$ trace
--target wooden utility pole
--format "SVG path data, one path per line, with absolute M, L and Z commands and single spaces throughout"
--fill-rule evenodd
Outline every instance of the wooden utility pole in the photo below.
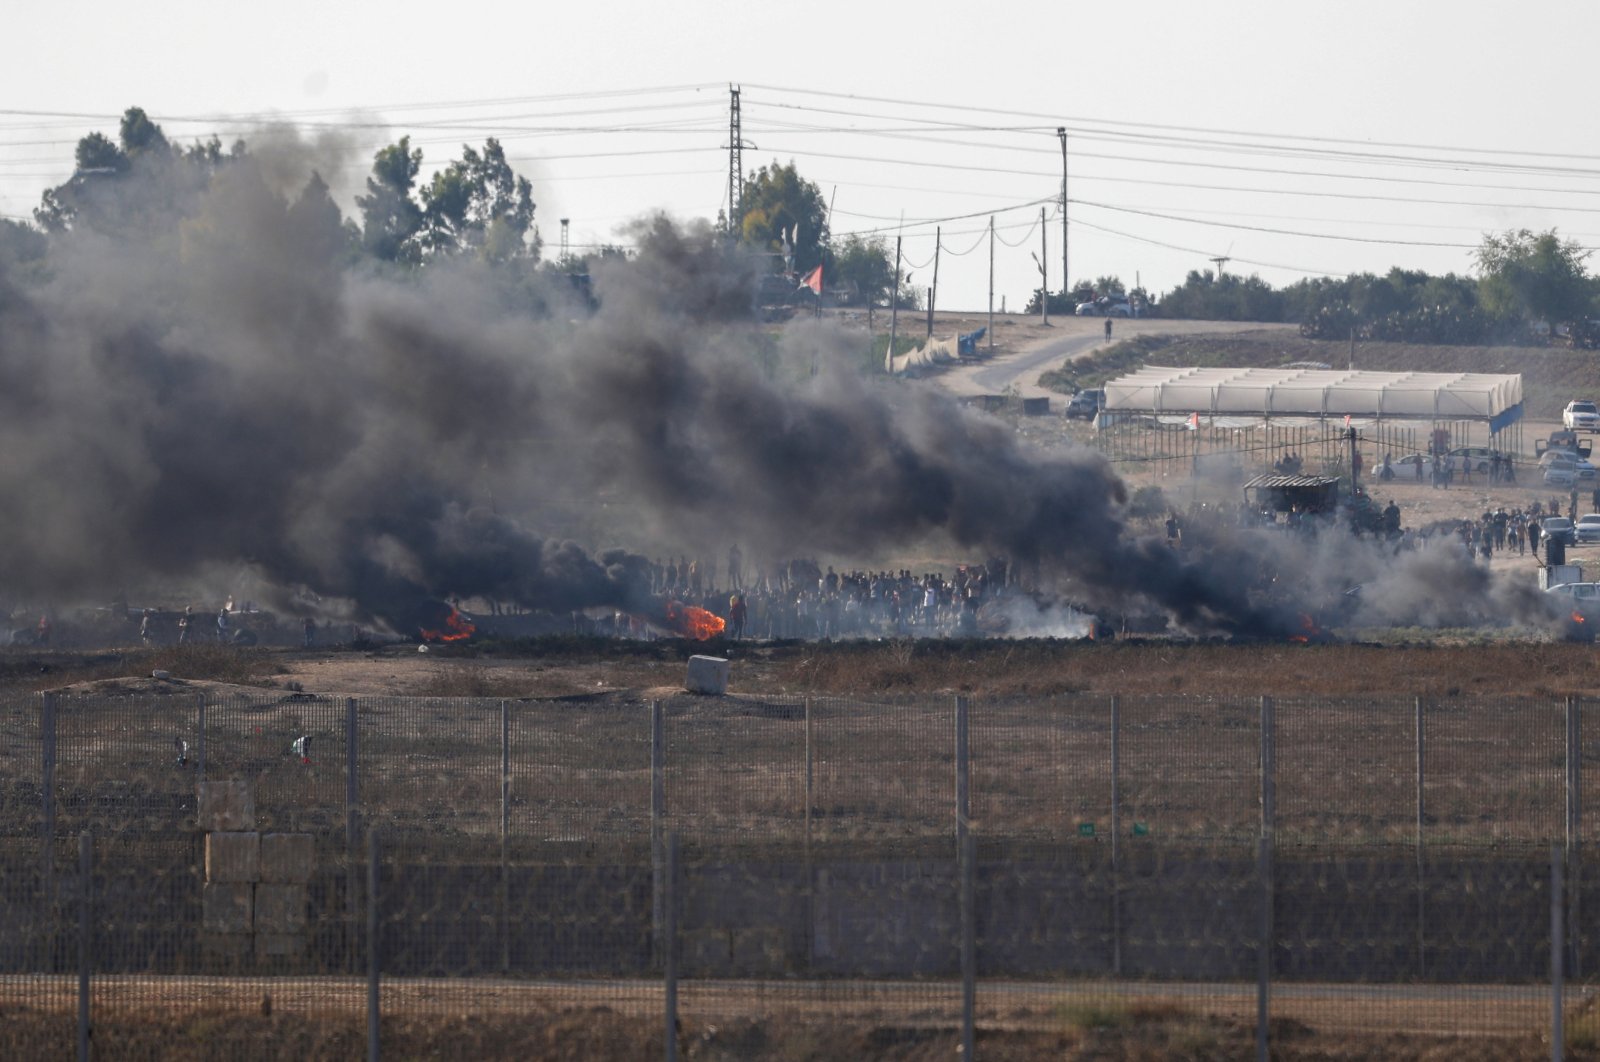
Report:
M 897 331 L 898 291 L 900 280 L 901 254 L 903 237 L 897 234 L 895 267 L 891 295 L 891 328 L 888 349 L 886 355 L 886 364 L 891 365 L 895 350 Z
M 1048 254 L 1047 247 L 1046 209 L 1041 206 L 1041 254 L 1039 260 L 1039 269 L 1041 276 L 1041 302 L 1042 324 L 1048 326 L 1049 322 L 1048 309 L 1048 290 L 1047 267 Z
M 933 268 L 933 280 L 930 288 L 929 301 L 927 313 L 927 332 L 928 338 L 932 338 L 934 327 L 934 317 L 937 292 L 939 265 L 939 256 L 941 248 L 942 231 L 941 227 L 936 227 L 936 244 Z
M 995 234 L 994 219 L 991 215 L 989 229 L 989 279 L 988 302 L 988 325 L 987 330 L 989 352 L 992 356 L 994 349 L 994 276 Z
M 1062 155 L 1061 211 L 1062 215 L 1062 284 L 1064 292 L 1069 289 L 1068 257 L 1068 215 L 1067 211 L 1068 201 L 1068 170 L 1067 135 L 1064 127 L 1058 127 L 1057 134 L 1060 140 Z

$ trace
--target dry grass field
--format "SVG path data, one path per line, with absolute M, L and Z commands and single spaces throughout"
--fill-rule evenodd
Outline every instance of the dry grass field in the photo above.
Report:
M 733 660 L 732 697 L 688 698 L 679 689 L 687 656 L 708 646 L 565 640 L 311 652 L 194 648 L 0 656 L 0 772 L 26 779 L 39 751 L 24 738 L 39 690 L 93 694 L 62 714 L 60 784 L 98 791 L 119 777 L 143 792 L 187 784 L 171 769 L 170 730 L 183 729 L 201 695 L 209 697 L 208 754 L 217 771 L 243 770 L 257 777 L 268 826 L 342 829 L 344 697 L 359 697 L 369 821 L 399 835 L 494 838 L 499 825 L 499 700 L 511 701 L 515 837 L 643 841 L 649 831 L 649 703 L 666 703 L 669 822 L 710 841 L 797 841 L 804 816 L 804 703 L 813 708 L 813 828 L 816 841 L 904 841 L 948 835 L 953 797 L 950 739 L 954 695 L 972 698 L 973 814 L 980 835 L 1028 841 L 1072 837 L 1085 822 L 1109 829 L 1109 702 L 1121 705 L 1123 822 L 1146 821 L 1158 839 L 1247 846 L 1258 818 L 1256 760 L 1260 696 L 1274 697 L 1278 716 L 1280 839 L 1285 844 L 1409 845 L 1414 825 L 1413 710 L 1420 696 L 1429 718 L 1429 841 L 1529 848 L 1560 835 L 1564 698 L 1600 691 L 1594 648 L 1456 632 L 1399 644 L 913 642 L 710 646 Z M 394 1057 L 640 1058 L 659 1050 L 656 984 L 490 985 L 474 982 L 394 983 L 383 1040 Z M 113 978 L 97 989 L 96 1045 L 112 1057 L 342 1058 L 359 1052 L 365 1025 L 359 985 L 316 982 L 304 1007 L 292 988 L 245 981 L 196 986 L 165 977 L 119 990 Z M 947 1058 L 956 1045 L 949 986 L 925 985 L 877 997 L 853 981 L 844 991 L 752 983 L 685 988 L 681 1047 L 686 1058 Z M 1208 984 L 1199 995 L 1150 986 L 1108 997 L 1106 986 L 1022 986 L 1011 992 L 980 986 L 980 1051 L 985 1059 L 1241 1058 L 1253 1045 L 1251 990 Z M 1373 989 L 1369 995 L 1295 985 L 1273 1005 L 1276 1058 L 1547 1058 L 1537 1035 L 1548 1001 L 1536 988 L 1502 989 L 1475 1005 L 1467 988 Z M 47 1057 L 71 1027 L 71 987 L 44 1000 L 32 979 L 0 987 L 0 1027 L 14 1057 Z M 124 805 L 98 800 L 59 809 L 64 831 Z M 1568 1057 L 1593 1057 L 1591 1017 L 1578 1017 Z M 310 765 L 284 754 L 299 733 L 315 734 Z M 1585 760 L 1600 754 L 1600 728 L 1584 728 Z M 271 995 L 276 1009 L 263 1015 L 257 995 Z

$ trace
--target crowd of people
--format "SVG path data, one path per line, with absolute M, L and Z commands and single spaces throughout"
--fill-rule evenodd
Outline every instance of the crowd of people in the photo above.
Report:
M 651 564 L 652 591 L 664 610 L 667 600 L 700 607 L 725 620 L 724 636 L 733 639 L 844 638 L 969 635 L 978 633 L 977 612 L 984 603 L 1007 592 L 1009 568 L 1004 561 L 958 566 L 953 573 L 851 569 L 842 572 L 803 559 L 746 572 L 734 546 L 722 588 L 714 585 L 718 574 L 714 565 L 684 558 Z M 619 635 L 640 636 L 636 618 L 620 612 L 612 617 Z

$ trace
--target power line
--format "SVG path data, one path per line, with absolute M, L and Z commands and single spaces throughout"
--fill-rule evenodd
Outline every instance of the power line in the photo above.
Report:
M 1180 222 L 1226 228 L 1232 230 L 1254 231 L 1273 234 L 1397 246 L 1414 246 L 1453 249 L 1474 249 L 1479 245 L 1421 241 L 1384 239 L 1290 230 L 1235 223 L 1213 221 L 1133 208 L 1119 207 L 1077 199 L 1072 199 L 1071 203 L 1119 212 Z

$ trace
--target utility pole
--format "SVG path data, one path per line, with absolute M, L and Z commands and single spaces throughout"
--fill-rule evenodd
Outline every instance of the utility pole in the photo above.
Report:
M 742 131 L 739 87 L 730 86 L 729 172 L 728 177 L 728 236 L 737 239 L 742 232 Z
M 995 234 L 994 219 L 991 215 L 989 227 L 989 278 L 988 301 L 988 325 L 987 330 L 989 352 L 992 356 L 994 349 L 994 286 Z
M 1062 284 L 1064 292 L 1069 288 L 1068 256 L 1068 169 L 1067 136 L 1065 127 L 1058 127 L 1057 132 L 1060 141 L 1062 156 L 1061 208 L 1062 218 Z
M 942 228 L 936 226 L 936 244 L 933 269 L 933 279 L 930 291 L 927 315 L 927 336 L 931 339 L 933 334 L 934 326 L 934 316 L 937 292 L 939 265 L 939 256 L 941 248 Z
M 1046 217 L 1046 209 L 1041 206 L 1041 253 L 1038 261 L 1039 271 L 1041 275 L 1041 303 L 1042 323 L 1045 327 L 1049 325 L 1048 307 L 1048 290 L 1047 267 L 1046 263 L 1048 259 Z
M 897 235 L 895 268 L 891 296 L 891 326 L 888 349 L 886 355 L 886 363 L 891 365 L 894 354 L 897 332 L 898 290 L 900 279 L 902 236 Z

